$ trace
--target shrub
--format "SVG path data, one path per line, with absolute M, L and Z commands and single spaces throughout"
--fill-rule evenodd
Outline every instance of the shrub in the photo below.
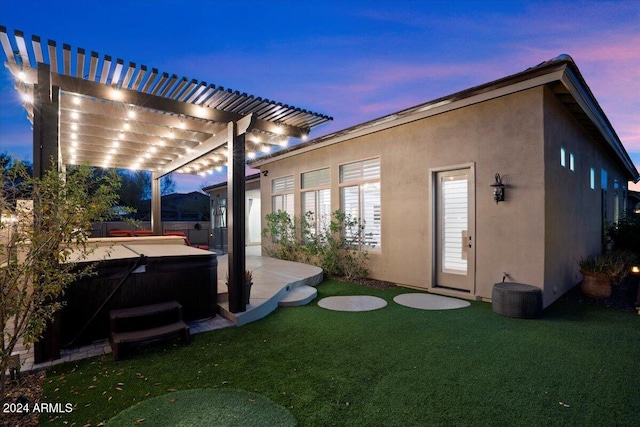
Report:
M 368 257 L 367 246 L 364 242 L 364 228 L 359 219 L 339 211 L 334 212 L 330 223 L 326 229 L 317 232 L 313 226 L 312 213 L 308 212 L 300 218 L 292 220 L 286 212 L 280 211 L 266 215 L 266 226 L 263 231 L 265 253 L 277 258 L 308 263 L 321 267 L 326 275 L 333 276 L 342 276 L 350 280 L 368 275 L 367 261 Z
M 15 161 L 12 165 L 0 169 L 2 191 L 0 195 L 0 212 L 3 216 L 0 222 L 0 324 L 2 331 L 2 339 L 0 343 L 0 383 L 4 399 L 5 374 L 12 352 L 20 340 L 28 346 L 39 339 L 55 313 L 61 306 L 60 296 L 68 285 L 82 276 L 91 273 L 91 269 L 76 269 L 76 265 L 95 249 L 88 242 L 92 221 L 108 219 L 113 213 L 112 207 L 117 203 L 118 178 L 111 174 L 97 175 L 88 167 L 69 168 L 66 177 L 56 171 L 54 166 L 40 178 L 32 178 L 24 165 Z M 21 203 L 22 198 L 28 198 L 33 202 Z

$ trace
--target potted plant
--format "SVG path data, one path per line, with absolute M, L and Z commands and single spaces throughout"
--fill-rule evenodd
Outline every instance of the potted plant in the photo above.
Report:
M 250 270 L 246 270 L 245 273 L 244 277 L 245 295 L 245 302 L 247 305 L 250 304 L 250 298 L 251 288 L 253 284 L 252 272 Z M 226 280 L 226 284 L 228 288 L 229 285 L 229 276 L 227 273 Z
M 245 298 L 246 298 L 245 302 L 247 305 L 250 304 L 250 298 L 251 288 L 253 284 L 252 279 L 252 273 L 250 270 L 246 270 L 245 273 L 245 278 L 244 282 L 245 286 Z
M 593 298 L 607 298 L 611 296 L 612 290 L 612 282 L 622 280 L 625 276 L 627 272 L 627 264 L 624 257 L 615 253 L 610 254 L 592 255 L 580 260 L 579 264 L 583 278 L 581 289 L 586 296 Z

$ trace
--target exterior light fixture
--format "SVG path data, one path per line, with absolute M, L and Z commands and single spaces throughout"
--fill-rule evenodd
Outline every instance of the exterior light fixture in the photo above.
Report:
M 499 173 L 495 173 L 495 183 L 490 185 L 491 188 L 492 186 L 494 199 L 497 205 L 500 201 L 505 201 L 504 191 L 505 187 L 502 181 L 501 177 Z
M 636 265 L 635 265 L 631 267 L 631 273 L 634 274 L 640 274 L 640 266 Z

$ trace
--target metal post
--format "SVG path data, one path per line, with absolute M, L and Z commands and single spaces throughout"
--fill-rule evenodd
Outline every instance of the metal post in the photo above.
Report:
M 237 135 L 238 131 L 237 123 L 231 121 L 228 125 L 228 193 L 227 199 L 228 237 L 228 281 L 229 311 L 234 313 L 246 311 L 244 279 L 245 273 L 245 146 L 245 134 Z

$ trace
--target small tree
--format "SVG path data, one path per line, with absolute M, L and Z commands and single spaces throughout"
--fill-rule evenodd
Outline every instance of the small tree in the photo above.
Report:
M 41 178 L 32 178 L 23 163 L 13 162 L 1 169 L 2 194 L 0 194 L 0 211 L 2 218 L 0 225 L 0 324 L 2 331 L 0 354 L 0 383 L 3 400 L 5 395 L 6 372 L 11 355 L 16 345 L 22 340 L 27 347 L 38 340 L 55 313 L 62 305 L 59 298 L 69 284 L 90 273 L 91 268 L 77 269 L 77 262 L 84 260 L 95 248 L 88 243 L 91 221 L 108 220 L 114 213 L 113 207 L 118 201 L 119 180 L 115 174 L 94 175 L 91 168 L 87 166 L 72 168 L 64 176 L 53 168 Z M 26 195 L 30 195 L 31 203 L 22 204 L 18 201 Z

